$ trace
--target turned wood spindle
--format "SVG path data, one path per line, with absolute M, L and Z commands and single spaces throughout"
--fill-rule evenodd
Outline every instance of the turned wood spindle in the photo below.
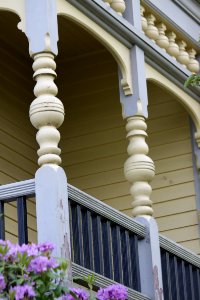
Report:
M 156 19 L 154 15 L 150 13 L 146 15 L 147 23 L 147 28 L 145 32 L 145 33 L 149 38 L 155 42 L 156 40 L 159 36 L 158 30 L 156 26 L 155 27 L 155 23 Z
M 148 26 L 147 23 L 147 19 L 144 17 L 145 9 L 141 4 L 140 8 L 141 22 L 142 27 L 142 31 L 145 32 Z
M 147 155 L 149 150 L 145 139 L 147 135 L 146 131 L 147 127 L 145 119 L 142 115 L 136 115 L 128 118 L 126 127 L 127 133 L 127 138 L 129 141 L 128 149 L 127 150 L 129 157 L 126 161 L 124 167 L 124 171 L 126 179 L 130 182 L 131 185 L 130 192 L 133 200 L 132 205 L 133 209 L 132 211 L 133 217 L 138 216 L 146 215 L 153 216 L 152 201 L 150 200 L 150 196 L 152 192 L 152 189 L 149 183 L 153 178 L 155 174 L 154 164 L 151 158 Z
M 199 71 L 199 67 L 200 69 L 199 63 L 195 58 L 196 54 L 197 54 L 196 50 L 191 48 L 191 49 L 188 50 L 189 58 L 189 62 L 187 66 L 188 70 L 192 72 L 193 73 L 198 73 Z
M 185 41 L 183 40 L 178 41 L 177 43 L 179 47 L 179 53 L 177 57 L 177 61 L 185 66 L 187 66 L 189 63 L 189 55 L 186 50 L 187 49 L 185 49 L 187 45 Z
M 166 36 L 167 36 L 169 41 L 169 45 L 167 49 L 166 48 L 167 53 L 176 59 L 179 53 L 179 47 L 176 42 L 176 34 L 172 31 L 168 32 L 167 31 Z
M 159 32 L 159 36 L 156 40 L 156 42 L 158 45 L 158 46 L 162 48 L 166 51 L 166 50 L 169 46 L 169 40 L 167 36 L 165 34 L 166 29 L 167 29 L 165 24 L 161 22 L 157 24 L 158 32 Z
M 125 1 L 123 0 L 112 0 L 111 5 L 111 6 L 118 14 L 122 16 L 122 15 L 124 12 L 126 8 Z

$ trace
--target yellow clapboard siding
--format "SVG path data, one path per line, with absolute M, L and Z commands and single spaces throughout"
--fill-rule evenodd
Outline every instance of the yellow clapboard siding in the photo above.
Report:
M 121 128 L 108 129 L 110 130 L 95 133 L 77 137 L 65 139 L 65 137 L 63 137 L 63 143 L 66 142 L 66 146 L 68 149 L 68 151 L 74 151 L 74 150 L 87 148 L 103 144 L 118 141 L 125 135 L 125 129 L 120 127 Z
M 19 235 L 18 234 L 18 229 L 17 224 L 14 220 L 7 218 L 5 218 L 5 227 L 7 232 L 11 233 L 15 236 Z M 31 230 L 33 229 L 28 228 L 28 234 L 30 241 L 35 240 L 37 239 L 37 235 L 36 231 Z
M 149 118 L 150 120 L 162 117 L 162 116 L 171 115 L 184 112 L 183 108 L 180 105 L 177 101 L 172 101 L 168 102 L 156 104 L 156 108 L 155 110 L 155 106 L 151 105 L 148 110 L 150 118 Z
M 192 181 L 193 182 L 184 183 L 178 184 L 180 185 L 170 186 L 166 187 L 154 190 L 153 189 L 152 197 L 151 197 L 154 203 L 159 203 L 164 202 L 170 200 L 175 200 L 178 198 L 184 197 L 191 196 L 195 199 L 195 193 L 194 186 L 194 182 Z
M 122 168 L 120 168 L 118 169 L 109 171 L 101 172 L 103 173 L 92 174 L 87 176 L 83 176 L 78 178 L 72 179 L 70 179 L 71 184 L 77 186 L 79 186 L 80 189 L 85 189 L 92 188 L 96 187 L 110 184 L 118 182 L 121 182 L 121 180 L 123 176 L 123 172 Z
M 124 196 L 112 198 L 104 200 L 105 203 L 121 211 L 124 211 L 130 209 L 131 205 L 132 199 L 130 195 L 122 195 Z M 128 194 L 128 191 L 127 192 Z
M 190 240 L 192 241 L 181 242 L 180 244 L 185 247 L 192 250 L 193 252 L 199 255 L 200 255 L 200 250 L 199 252 L 200 244 L 199 237 L 198 239 Z
M 159 160 L 155 162 L 156 172 L 157 175 L 161 173 L 165 173 L 169 171 L 174 171 L 187 168 L 192 167 L 193 164 L 192 161 L 191 153 L 187 154 L 186 154 L 173 157 L 160 160 Z
M 17 222 L 17 211 L 16 207 L 9 205 L 11 204 L 6 204 L 5 207 L 5 216 L 8 217 L 13 220 Z M 36 221 L 35 217 L 34 217 L 29 214 L 28 215 L 28 227 L 34 230 L 35 230 L 36 226 Z
M 157 218 L 159 217 L 177 214 L 184 212 L 197 210 L 196 209 L 196 202 L 194 197 L 192 196 L 188 197 L 178 199 L 171 201 L 157 203 L 153 205 L 154 212 L 154 216 Z
M 167 237 L 171 239 L 176 240 L 178 242 L 180 242 L 189 240 L 198 240 L 199 236 L 199 233 L 198 226 L 194 226 L 196 225 L 192 226 L 186 227 L 175 229 L 176 230 L 163 231 L 162 234 Z
M 148 139 L 147 137 L 147 141 L 148 143 L 150 148 L 165 144 L 169 144 L 175 142 L 181 141 L 184 140 L 188 140 L 190 136 L 190 133 L 187 126 L 182 126 L 184 127 L 180 127 L 173 129 L 169 129 L 159 132 L 150 134 L 150 138 Z
M 71 166 L 66 166 L 67 171 L 68 169 L 69 178 L 74 178 L 87 175 L 92 174 L 98 173 L 115 169 L 116 168 L 121 168 L 123 167 L 123 163 L 126 159 L 126 155 L 122 155 L 117 155 L 100 159 L 92 161 L 87 161 L 87 162 Z
M 129 183 L 125 182 L 116 183 L 109 185 L 101 186 L 94 188 L 89 189 L 85 189 L 86 192 L 102 200 L 108 199 L 113 197 L 124 196 L 122 195 L 127 195 L 127 191 L 129 191 Z
M 163 130 L 175 128 L 177 127 L 177 123 L 179 127 L 180 127 L 184 126 L 186 121 L 186 117 L 185 113 L 180 114 L 172 115 L 154 119 L 153 120 L 149 119 L 147 123 L 148 125 L 148 133 L 151 134 L 155 132 L 159 132 Z
M 190 211 L 188 212 L 181 213 L 179 214 L 173 215 L 157 218 L 158 226 L 160 231 L 162 232 L 168 230 L 182 227 L 189 226 L 197 225 L 198 223 L 197 212 L 195 211 Z
M 165 158 L 173 157 L 189 153 L 191 154 L 191 148 L 190 141 L 188 138 L 187 140 L 175 142 L 168 144 L 164 144 L 160 146 L 155 147 L 151 147 L 149 153 L 150 157 L 155 161 Z M 150 140 L 150 137 L 149 138 Z
M 73 165 L 84 162 L 90 160 L 97 160 L 104 157 L 115 156 L 118 154 L 123 154 L 123 158 L 121 159 L 125 158 L 124 152 L 125 154 L 126 152 L 126 145 L 124 141 L 116 141 L 116 142 L 100 145 L 93 147 L 79 150 L 71 152 L 66 152 L 62 154 L 63 165 Z
M 154 178 L 152 182 L 152 185 L 153 189 L 174 185 L 178 185 L 180 183 L 190 182 L 193 181 L 193 169 L 191 168 L 185 168 L 187 169 L 183 169 L 170 172 L 163 173 L 156 176 Z

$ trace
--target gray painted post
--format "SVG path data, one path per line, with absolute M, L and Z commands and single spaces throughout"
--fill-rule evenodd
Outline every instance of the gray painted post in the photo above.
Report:
M 53 243 L 56 247 L 53 253 L 54 257 L 62 257 L 70 262 L 71 258 L 70 238 L 69 215 L 68 200 L 67 183 L 67 179 L 64 171 L 61 167 L 51 164 L 53 165 L 45 165 L 38 169 L 35 176 L 36 202 L 37 227 L 38 235 L 38 241 L 39 243 L 48 241 Z M 70 279 L 70 272 L 69 270 L 68 278 Z
M 134 25 L 134 27 L 140 30 L 142 30 L 141 20 L 140 9 L 140 0 L 126 0 L 126 9 L 123 15 L 125 19 L 129 22 Z
M 36 53 L 39 53 L 44 51 L 48 51 L 57 55 L 58 51 L 57 47 L 58 37 L 57 13 L 56 8 L 56 0 L 25 0 L 26 16 L 26 34 L 28 38 L 29 42 L 29 51 L 31 56 Z
M 157 224 L 154 218 L 150 217 L 137 217 L 136 220 L 145 225 L 147 232 L 145 239 L 139 241 L 139 258 L 140 272 L 141 288 L 141 292 L 149 297 L 153 300 L 164 300 L 163 289 L 162 275 L 161 264 L 160 247 L 159 240 L 159 236 Z

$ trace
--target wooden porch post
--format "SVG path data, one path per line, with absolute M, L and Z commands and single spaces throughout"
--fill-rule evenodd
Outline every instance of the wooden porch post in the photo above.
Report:
M 128 96 L 124 95 L 120 86 L 120 100 L 122 105 L 123 117 L 127 122 L 126 126 L 127 136 L 129 143 L 127 150 L 129 156 L 124 165 L 124 173 L 126 178 L 130 184 L 130 193 L 132 197 L 132 214 L 139 222 L 144 224 L 146 228 L 146 235 L 145 239 L 140 240 L 138 244 L 139 250 L 139 262 L 140 272 L 141 292 L 147 295 L 151 300 L 164 300 L 162 278 L 160 250 L 158 227 L 153 215 L 152 202 L 150 198 L 152 190 L 150 183 L 155 174 L 155 170 L 154 163 L 148 155 L 149 149 L 145 139 L 147 136 L 146 130 L 147 130 L 146 118 L 148 117 L 148 103 L 146 78 L 144 52 L 138 46 L 133 46 L 130 51 L 132 62 L 132 76 L 133 94 Z M 140 0 L 135 0 L 133 5 L 133 1 L 127 0 L 126 3 L 127 8 L 126 13 L 126 17 L 137 29 L 142 31 L 142 26 L 140 12 Z
M 30 54 L 34 61 L 33 63 L 34 77 L 36 84 L 34 89 L 35 99 L 31 104 L 30 109 L 30 120 L 33 126 L 38 130 L 36 138 L 40 148 L 37 152 L 39 157 L 38 162 L 40 167 L 36 173 L 35 177 L 36 191 L 36 208 L 37 220 L 38 242 L 50 241 L 56 246 L 54 253 L 55 257 L 61 257 L 69 261 L 71 260 L 70 241 L 68 200 L 67 187 L 67 179 L 64 170 L 60 167 L 61 161 L 60 155 L 61 151 L 58 146 L 60 139 L 60 134 L 58 130 L 64 120 L 64 108 L 62 102 L 56 97 L 57 93 L 57 87 L 54 82 L 56 75 L 56 64 L 54 59 L 57 54 L 58 28 L 57 27 L 57 13 L 55 4 L 55 0 L 42 1 L 38 0 L 26 0 L 26 32 L 29 42 L 29 48 Z M 68 278 L 70 279 L 71 275 L 71 271 L 69 267 Z

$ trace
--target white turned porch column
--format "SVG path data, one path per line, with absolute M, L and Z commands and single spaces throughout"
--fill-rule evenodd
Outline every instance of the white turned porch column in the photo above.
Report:
M 145 139 L 147 135 L 146 131 L 147 127 L 144 116 L 138 114 L 134 116 L 127 119 L 127 123 L 126 127 L 127 133 L 127 138 L 129 141 L 128 149 L 127 150 L 129 157 L 126 161 L 124 167 L 124 171 L 126 179 L 130 182 L 131 186 L 130 191 L 133 201 L 132 202 L 133 211 L 132 212 L 133 217 L 146 215 L 151 216 L 153 215 L 152 202 L 150 199 L 152 189 L 149 183 L 153 178 L 155 174 L 155 169 L 154 164 L 152 160 L 148 155 L 149 149 Z
M 37 163 L 41 166 L 45 164 L 54 164 L 58 165 L 62 162 L 60 156 L 61 150 L 57 147 L 60 140 L 60 134 L 57 128 L 60 127 L 64 120 L 64 108 L 62 102 L 56 97 L 57 91 L 58 93 L 57 87 L 54 82 L 56 75 L 55 68 L 56 70 L 56 64 L 54 60 L 54 56 L 52 53 L 44 52 L 33 55 L 34 62 L 33 65 L 34 74 L 33 76 L 37 83 L 34 89 L 34 93 L 36 98 L 32 103 L 30 107 L 30 119 L 32 124 L 38 131 L 36 139 L 40 147 L 37 153 L 38 153 L 39 158 Z
M 61 161 L 60 155 L 61 151 L 58 146 L 60 139 L 60 134 L 58 129 L 62 124 L 64 120 L 64 107 L 61 101 L 56 97 L 58 90 L 54 80 L 57 76 L 55 71 L 56 67 L 55 58 L 57 54 L 58 28 L 57 19 L 56 0 L 50 0 L 46 1 L 36 0 L 32 1 L 26 0 L 26 32 L 29 42 L 29 52 L 34 61 L 33 63 L 34 79 L 36 83 L 34 90 L 35 98 L 31 104 L 29 113 L 31 123 L 38 131 L 36 135 L 36 139 L 39 145 L 38 154 L 38 163 L 40 167 L 35 174 L 36 200 L 37 230 L 39 243 L 49 241 L 55 245 L 54 256 L 66 259 L 70 265 L 71 257 L 70 236 L 67 179 L 64 170 L 60 167 Z M 69 266 L 67 277 L 70 281 L 71 277 L 71 269 Z

